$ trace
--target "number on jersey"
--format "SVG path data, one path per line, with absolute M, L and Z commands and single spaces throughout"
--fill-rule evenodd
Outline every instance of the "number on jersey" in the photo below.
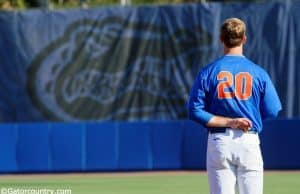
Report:
M 220 71 L 217 76 L 217 80 L 220 81 L 217 87 L 218 98 L 220 99 L 229 98 L 233 98 L 235 97 L 240 100 L 245 100 L 249 99 L 252 95 L 253 78 L 252 77 L 248 72 L 241 72 L 239 73 L 234 77 L 232 73 L 227 71 Z M 234 87 L 234 91 L 230 91 L 230 90 L 233 86 Z

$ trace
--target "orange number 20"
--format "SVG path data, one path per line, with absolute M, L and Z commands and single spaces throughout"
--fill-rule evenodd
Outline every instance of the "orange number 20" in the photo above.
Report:
M 220 81 L 217 87 L 218 98 L 221 99 L 228 98 L 232 98 L 236 97 L 240 100 L 245 100 L 249 99 L 252 95 L 252 86 L 253 80 L 251 75 L 247 72 L 241 72 L 236 75 L 234 80 L 233 81 L 233 76 L 231 72 L 225 71 L 220 71 L 217 76 L 217 80 Z M 230 89 L 234 84 L 234 91 L 230 91 Z

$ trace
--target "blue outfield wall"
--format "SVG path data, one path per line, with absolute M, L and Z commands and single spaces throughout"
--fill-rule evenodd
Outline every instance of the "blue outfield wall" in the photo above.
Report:
M 66 123 L 37 123 L 15 124 L 0 124 L 0 172 L 4 173 L 19 172 L 58 172 L 81 171 L 116 171 L 139 170 L 150 170 L 205 169 L 206 142 L 207 132 L 199 125 L 190 121 L 149 121 L 145 122 L 94 122 Z M 300 131 L 297 126 L 300 126 L 300 120 L 272 120 L 264 123 L 264 131 L 260 134 L 261 138 L 261 143 L 266 169 L 300 169 L 300 157 L 299 153 L 300 141 Z

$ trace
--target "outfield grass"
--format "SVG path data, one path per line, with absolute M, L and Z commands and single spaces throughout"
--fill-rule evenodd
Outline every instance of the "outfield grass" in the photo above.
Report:
M 73 194 L 209 194 L 206 174 L 201 172 L 163 172 L 161 173 L 125 173 L 121 174 L 117 173 L 109 174 L 75 174 L 53 175 L 24 175 L 10 176 L 2 175 L 0 178 L 0 188 L 11 188 L 15 189 L 26 188 L 34 189 L 38 188 L 43 189 L 71 189 Z M 264 194 L 295 194 L 300 193 L 300 172 L 265 172 L 265 179 Z M 11 194 L 9 193 L 1 193 L 1 189 L 0 194 Z

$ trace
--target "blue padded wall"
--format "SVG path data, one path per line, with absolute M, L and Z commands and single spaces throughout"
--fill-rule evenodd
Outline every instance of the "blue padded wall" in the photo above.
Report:
M 182 129 L 184 130 L 183 137 L 184 138 L 183 145 L 184 150 L 182 159 L 183 167 L 186 169 L 205 169 L 206 161 L 207 136 L 208 135 L 206 130 L 200 125 L 194 122 L 182 121 Z
M 148 124 L 141 122 L 136 122 L 130 123 L 123 122 L 125 123 L 119 123 L 118 129 L 119 133 L 118 135 L 119 139 L 118 148 L 119 156 L 118 161 L 119 169 L 124 170 L 136 170 L 134 169 L 145 170 L 152 169 L 152 160 L 150 144 L 150 129 Z
M 152 161 L 153 161 L 152 165 L 153 169 L 161 170 L 162 169 L 180 169 L 182 166 L 182 151 L 183 132 L 179 122 L 168 122 L 153 122 L 149 123 L 150 135 L 150 142 L 152 150 Z
M 26 172 L 43 171 L 50 170 L 50 165 L 49 160 L 50 162 L 49 153 L 50 153 L 49 146 L 49 139 L 50 131 L 49 126 L 50 125 L 46 124 L 39 123 L 34 125 L 28 124 L 17 125 L 18 127 L 17 149 L 16 152 L 18 164 L 18 170 Z
M 85 136 L 84 123 L 53 123 L 51 124 L 50 143 L 50 147 L 51 153 L 50 153 L 52 169 L 54 171 L 79 171 L 85 169 L 85 144 L 84 146 Z
M 92 171 L 95 170 L 113 170 L 118 169 L 118 138 L 118 134 L 117 123 L 111 122 L 107 122 L 103 123 L 87 123 L 86 126 L 86 170 Z
M 18 171 L 17 160 L 17 152 L 16 154 L 17 146 L 17 135 L 18 135 L 16 126 L 11 124 L 4 124 L 0 125 L 0 157 L 1 155 L 0 162 L 0 172 L 13 172 Z
M 19 172 L 49 172 L 96 171 L 152 170 L 197 169 L 205 169 L 205 159 L 206 153 L 207 133 L 205 129 L 196 123 L 189 121 L 145 121 L 141 122 L 102 122 L 58 123 L 36 123 L 14 124 L 0 124 L 0 173 Z M 264 123 L 264 131 L 260 134 L 261 140 L 261 145 L 266 169 L 300 169 L 300 155 L 297 153 L 300 146 L 300 131 L 297 126 L 300 126 L 300 120 L 272 120 Z
M 264 159 L 265 167 L 272 169 L 300 169 L 300 150 L 299 152 L 300 144 L 300 120 L 271 120 L 273 121 L 268 121 L 264 123 L 264 131 L 260 134 L 261 139 L 261 143 L 262 151 Z

